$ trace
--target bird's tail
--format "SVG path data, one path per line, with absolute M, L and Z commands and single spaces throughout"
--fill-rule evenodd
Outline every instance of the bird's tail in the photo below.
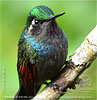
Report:
M 28 94 L 25 89 L 23 85 L 21 85 L 19 89 L 14 98 L 14 100 L 29 100 L 33 98 L 37 93 L 41 86 L 42 85 L 37 86 L 36 85 L 33 91 L 32 89 L 33 92 Z
M 14 100 L 30 100 L 30 98 L 28 98 L 28 96 L 22 84 L 19 89 L 14 98 Z

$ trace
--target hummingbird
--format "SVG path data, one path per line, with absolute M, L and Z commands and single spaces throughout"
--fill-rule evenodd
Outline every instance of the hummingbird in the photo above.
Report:
M 43 83 L 47 81 L 45 80 L 52 80 L 58 73 L 66 62 L 66 60 L 68 52 L 68 41 L 64 31 L 59 27 L 55 19 L 65 14 L 64 12 L 56 15 L 55 16 L 52 10 L 46 6 L 44 6 L 40 5 L 42 6 L 37 6 L 35 7 L 29 12 L 24 30 L 23 30 L 18 43 L 18 51 L 17 68 L 19 80 L 19 89 L 15 96 L 14 100 L 20 100 L 21 98 L 24 100 L 24 99 L 29 100 L 29 99 L 34 97 L 40 88 Z M 62 22 L 63 24 L 63 21 Z

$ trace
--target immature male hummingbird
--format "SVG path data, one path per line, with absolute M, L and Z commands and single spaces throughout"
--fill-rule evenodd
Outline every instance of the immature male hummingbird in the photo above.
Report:
M 63 30 L 57 25 L 56 18 L 57 18 L 65 13 L 57 14 L 59 15 L 54 15 L 53 11 L 49 8 L 45 6 L 38 6 L 34 8 L 33 8 L 28 15 L 26 25 L 20 37 L 18 45 L 18 56 L 17 67 L 19 79 L 19 85 L 20 83 L 19 89 L 15 97 L 15 100 L 19 100 L 20 98 L 24 99 L 28 99 L 27 100 L 34 97 L 41 86 L 46 80 L 50 80 L 53 79 L 60 70 L 65 63 L 68 51 L 68 43 L 67 38 Z M 62 23 L 64 23 L 63 20 Z

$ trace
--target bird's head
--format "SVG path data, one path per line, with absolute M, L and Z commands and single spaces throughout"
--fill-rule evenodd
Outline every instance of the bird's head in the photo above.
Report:
M 45 6 L 37 6 L 33 8 L 29 13 L 27 18 L 26 27 L 28 27 L 29 33 L 33 35 L 39 35 L 44 29 L 47 33 L 47 29 L 48 29 L 53 26 L 53 27 L 57 25 L 56 21 L 54 20 L 60 16 L 61 16 L 66 13 L 57 14 L 59 15 L 54 15 L 53 11 L 49 8 Z

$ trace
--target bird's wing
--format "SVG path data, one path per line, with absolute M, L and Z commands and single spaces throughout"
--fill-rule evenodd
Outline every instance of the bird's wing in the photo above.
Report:
M 38 89 L 40 86 L 41 85 L 37 86 L 35 85 L 36 75 L 37 75 L 36 66 L 34 60 L 33 56 L 34 57 L 36 57 L 36 53 L 34 49 L 31 44 L 32 42 L 32 40 L 29 42 L 26 40 L 22 42 L 20 41 L 18 52 L 18 59 L 17 68 L 19 76 L 20 84 L 20 89 L 22 85 L 22 89 L 23 87 L 24 89 L 27 94 L 28 95 L 33 96 L 31 95 L 35 96 L 36 92 L 37 94 Z M 33 61 L 32 59 L 33 57 Z
M 36 69 L 35 64 L 31 64 L 29 61 L 29 59 L 27 63 L 26 61 L 26 65 L 24 65 L 19 62 L 18 61 L 17 68 L 18 66 L 18 71 L 20 82 L 20 86 L 23 85 L 24 89 L 27 94 L 28 95 L 32 96 L 33 94 L 33 97 L 36 93 L 35 85 L 36 73 Z

